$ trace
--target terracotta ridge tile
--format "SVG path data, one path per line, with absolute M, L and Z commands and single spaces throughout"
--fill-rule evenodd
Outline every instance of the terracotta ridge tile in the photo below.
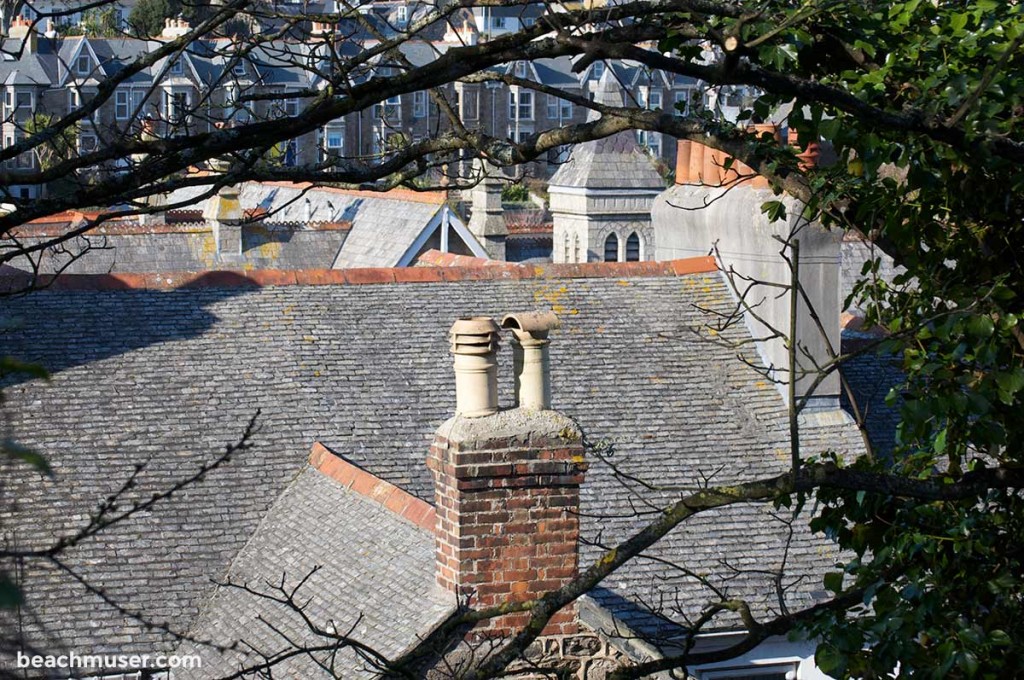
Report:
M 345 488 L 364 496 L 421 528 L 433 533 L 435 529 L 436 512 L 434 507 L 400 488 L 371 474 L 328 449 L 319 442 L 314 442 L 309 457 L 309 464 L 323 474 L 342 484 Z
M 527 265 L 489 260 L 487 265 L 466 266 L 454 260 L 448 266 L 434 266 L 387 268 L 278 270 L 274 269 L 190 271 L 151 273 L 80 274 L 42 275 L 39 282 L 55 290 L 120 290 L 136 289 L 169 290 L 181 288 L 228 288 L 303 285 L 401 285 L 411 283 L 435 283 L 457 281 L 480 281 L 565 278 L 580 279 L 679 277 L 718 271 L 714 257 L 697 257 L 677 260 L 618 263 L 594 263 Z M 10 272 L 4 278 L 13 278 Z

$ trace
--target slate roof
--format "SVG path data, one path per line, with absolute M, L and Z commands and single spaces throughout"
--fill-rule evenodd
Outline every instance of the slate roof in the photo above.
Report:
M 201 223 L 176 230 L 151 231 L 141 226 L 135 233 L 95 234 L 74 240 L 60 249 L 48 251 L 41 260 L 40 273 L 97 274 L 125 272 L 133 273 L 140 272 L 152 273 L 211 270 L 218 268 L 215 239 L 211 230 Z M 343 229 L 324 229 L 297 224 L 274 224 L 254 223 L 243 226 L 243 260 L 231 266 L 250 269 L 329 269 L 346 238 L 347 231 Z M 31 269 L 26 261 L 18 258 L 11 264 L 24 269 Z M 68 253 L 85 253 L 64 269 L 70 258 Z M 23 240 L 28 244 L 45 241 L 45 239 L 32 238 Z
M 414 195 L 405 191 L 386 194 L 313 187 L 283 183 L 248 183 L 242 184 L 239 199 L 243 209 L 263 209 L 276 221 L 305 223 L 311 221 L 341 222 L 351 225 L 347 237 L 331 252 L 321 252 L 315 263 L 299 264 L 296 268 L 398 267 L 401 258 L 443 207 L 443 199 L 425 194 Z M 166 201 L 176 204 L 202 192 L 204 187 L 191 187 L 170 193 Z
M 242 585 L 280 597 L 268 584 L 280 584 L 283 574 L 289 590 L 317 569 L 297 593 L 299 602 L 310 601 L 303 613 L 318 625 L 349 633 L 357 639 L 373 640 L 376 651 L 395 657 L 455 609 L 455 600 L 434 587 L 434 535 L 309 466 L 304 468 L 268 511 L 251 539 L 236 557 L 224 581 L 206 605 L 189 633 L 195 637 L 228 646 L 241 639 L 268 657 L 289 647 L 278 631 L 311 645 L 324 643 L 311 634 L 297 612 L 236 587 Z M 192 643 L 179 647 L 178 654 L 200 654 L 204 677 L 218 677 L 263 660 L 247 648 L 223 655 L 206 646 Z M 301 655 L 273 669 L 283 677 L 315 677 L 320 670 L 312 659 Z M 332 660 L 340 677 L 349 677 L 367 669 L 367 662 L 346 648 Z M 262 621 L 273 622 L 276 632 Z M 327 664 L 327 653 L 318 658 Z
M 598 189 L 664 189 L 665 183 L 654 167 L 650 157 L 639 148 L 632 131 L 627 130 L 608 137 L 575 146 L 570 154 L 569 160 L 560 166 L 550 180 L 550 186 Z M 621 88 L 609 71 L 605 71 L 595 95 L 595 101 L 610 107 L 623 107 L 624 103 Z M 599 114 L 592 110 L 588 115 L 588 120 L 594 120 Z
M 3 524 L 24 547 L 79 526 L 89 509 L 126 479 L 136 464 L 149 461 L 128 498 L 145 496 L 188 473 L 237 435 L 257 407 L 263 410 L 255 448 L 155 509 L 72 551 L 68 562 L 122 605 L 182 630 L 192 627 L 232 560 L 251 540 L 277 541 L 266 512 L 294 478 L 315 439 L 376 475 L 430 501 L 433 490 L 424 460 L 433 432 L 454 410 L 454 391 L 446 330 L 457 316 L 551 307 L 564 323 L 551 346 L 554 407 L 577 418 L 590 438 L 614 441 L 614 463 L 653 482 L 691 487 L 706 475 L 721 483 L 783 470 L 788 460 L 786 417 L 779 394 L 735 358 L 735 350 L 700 341 L 690 330 L 706 321 L 696 308 L 726 309 L 732 301 L 717 272 L 676 277 L 489 280 L 425 284 L 182 289 L 173 291 L 41 292 L 5 304 L 3 322 L 20 318 L 22 327 L 3 336 L 4 353 L 45 364 L 54 374 L 51 382 L 15 382 L 4 389 L 14 437 L 46 453 L 58 474 L 53 482 L 6 467 L 7 491 L 20 500 L 17 517 L 6 507 Z M 789 529 L 754 506 L 701 515 L 654 550 L 657 556 L 675 559 L 694 572 L 730 574 L 720 585 L 766 609 L 775 606 L 768 575 L 743 571 L 775 565 Z M 150 630 L 44 567 L 28 565 L 25 585 L 34 621 L 70 647 L 124 652 L 164 650 L 172 641 L 158 630 Z M 639 560 L 605 583 L 606 601 L 632 620 L 650 622 L 658 603 L 683 603 L 674 618 L 692 614 L 707 598 L 697 583 L 659 562 Z M 638 522 L 629 512 L 643 496 L 659 502 L 678 491 L 653 492 L 618 480 L 605 463 L 594 460 L 583 489 L 584 537 L 610 543 Z M 792 598 L 806 603 L 820 586 L 820 570 L 835 557 L 799 532 L 791 550 Z M 817 443 L 840 450 L 858 447 L 859 438 L 845 420 L 807 424 L 807 454 Z M 362 611 L 362 593 L 341 588 L 326 594 L 325 610 Z M 510 357 L 500 356 L 502 403 L 511 399 Z M 303 502 L 300 479 L 273 513 Z M 393 524 L 359 525 L 381 542 Z M 342 571 L 358 551 L 333 552 Z M 244 553 L 234 567 L 248 573 Z M 595 548 L 583 547 L 583 560 L 593 557 Z

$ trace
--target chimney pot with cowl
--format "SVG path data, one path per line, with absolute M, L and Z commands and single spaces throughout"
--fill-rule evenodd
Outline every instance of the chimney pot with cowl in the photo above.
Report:
M 515 404 L 522 408 L 534 410 L 545 410 L 551 408 L 551 392 L 549 346 L 550 341 L 548 337 L 550 331 L 559 328 L 559 320 L 553 312 L 524 312 L 505 315 L 502 319 L 501 326 L 512 331 L 513 337 L 513 359 L 515 383 Z

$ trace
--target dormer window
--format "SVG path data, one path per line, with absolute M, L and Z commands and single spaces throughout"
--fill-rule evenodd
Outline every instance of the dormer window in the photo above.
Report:
M 88 75 L 91 71 L 91 61 L 88 55 L 83 54 L 78 57 L 76 61 L 76 73 L 83 76 Z
M 600 79 L 603 75 L 605 71 L 605 66 L 604 62 L 600 61 L 596 61 L 593 65 L 592 72 L 592 77 L 595 79 Z
M 521 78 L 525 78 L 527 74 L 527 69 L 525 61 L 517 61 L 515 64 L 515 76 Z
M 170 67 L 170 73 L 176 75 L 181 75 L 183 72 L 183 63 L 181 57 L 172 63 Z
M 285 115 L 292 117 L 293 116 L 297 116 L 299 111 L 298 98 L 288 98 L 284 100 L 284 111 Z
M 231 72 L 235 75 L 242 76 L 246 75 L 246 70 L 244 62 L 239 61 L 234 64 Z
M 407 23 L 408 19 L 408 7 L 405 5 L 400 5 L 397 9 L 396 20 L 399 25 L 403 25 Z

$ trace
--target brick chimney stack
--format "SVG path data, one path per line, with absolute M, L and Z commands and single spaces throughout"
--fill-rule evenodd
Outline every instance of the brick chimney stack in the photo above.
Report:
M 574 422 L 551 409 L 515 408 L 477 417 L 458 414 L 438 428 L 427 462 L 434 478 L 437 515 L 436 540 L 438 584 L 475 608 L 535 599 L 566 584 L 577 574 L 578 556 L 580 487 L 586 469 L 581 434 Z M 502 636 L 516 633 L 530 616 L 528 612 L 505 615 L 480 624 L 471 634 L 475 636 Z M 559 611 L 544 630 L 545 635 L 574 633 L 577 629 L 575 605 Z

